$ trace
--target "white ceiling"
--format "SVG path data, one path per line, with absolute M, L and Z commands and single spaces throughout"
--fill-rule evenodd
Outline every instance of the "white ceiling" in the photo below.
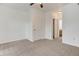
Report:
M 66 5 L 66 3 L 43 3 L 43 6 L 45 7 L 41 8 L 39 7 L 41 6 L 37 3 L 32 6 L 30 6 L 30 3 L 1 3 L 0 5 L 1 5 L 12 8 L 22 11 L 27 11 L 27 9 L 32 8 L 33 8 L 41 9 L 45 11 L 56 10 L 54 11 L 59 10 L 61 10 L 62 6 Z

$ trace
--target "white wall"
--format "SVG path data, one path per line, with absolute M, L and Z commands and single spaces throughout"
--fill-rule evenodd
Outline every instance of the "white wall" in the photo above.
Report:
M 48 39 L 52 40 L 53 38 L 53 20 L 52 11 L 49 11 L 45 13 L 45 19 L 46 17 L 45 22 L 45 38 Z
M 23 12 L 9 8 L 4 6 L 0 6 L 0 43 L 4 43 L 17 40 L 23 39 L 27 39 L 28 37 L 28 40 L 31 36 L 29 35 L 31 35 L 31 31 L 30 26 L 31 28 L 30 24 L 30 20 L 29 17 L 30 19 L 29 14 L 30 13 L 26 12 L 27 13 Z
M 65 5 L 63 8 L 63 43 L 69 44 L 75 46 L 79 47 L 79 5 L 75 4 L 67 4 L 69 5 Z
M 53 26 L 52 17 L 52 13 L 48 11 L 49 12 L 45 12 L 41 9 L 31 8 L 27 9 L 27 13 L 26 11 L 22 11 L 17 9 L 15 9 L 11 7 L 11 8 L 4 5 L 0 5 L 0 44 L 3 43 L 5 43 L 18 40 L 27 39 L 31 41 L 42 39 L 52 39 L 53 37 Z

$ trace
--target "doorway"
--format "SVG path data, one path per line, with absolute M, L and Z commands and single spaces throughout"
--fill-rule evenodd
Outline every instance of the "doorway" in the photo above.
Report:
M 53 39 L 55 39 L 55 19 L 53 19 Z
M 59 12 L 54 12 L 53 15 L 54 19 L 53 17 L 53 39 L 57 39 L 62 38 L 62 12 L 58 11 Z
M 62 19 L 60 19 L 59 22 L 59 36 L 61 39 L 62 35 Z

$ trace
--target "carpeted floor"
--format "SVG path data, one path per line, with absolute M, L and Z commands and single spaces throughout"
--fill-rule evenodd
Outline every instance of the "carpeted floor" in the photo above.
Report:
M 25 39 L 26 40 L 22 40 L 8 43 L 4 44 L 1 44 L 0 47 L 0 55 L 3 56 L 79 56 L 79 48 L 77 47 L 72 46 L 64 44 L 63 45 L 60 39 L 51 40 L 47 40 L 43 39 L 45 40 L 40 40 L 33 42 L 31 42 Z

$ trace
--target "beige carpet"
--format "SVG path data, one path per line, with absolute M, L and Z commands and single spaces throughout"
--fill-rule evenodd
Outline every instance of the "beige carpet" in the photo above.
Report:
M 0 55 L 3 56 L 79 56 L 79 48 L 77 47 L 72 46 L 64 44 L 62 44 L 60 39 L 51 40 L 47 40 L 43 39 L 45 40 L 40 40 L 33 42 L 31 42 L 27 40 L 22 40 L 8 43 L 4 44 L 1 44 L 0 47 Z

